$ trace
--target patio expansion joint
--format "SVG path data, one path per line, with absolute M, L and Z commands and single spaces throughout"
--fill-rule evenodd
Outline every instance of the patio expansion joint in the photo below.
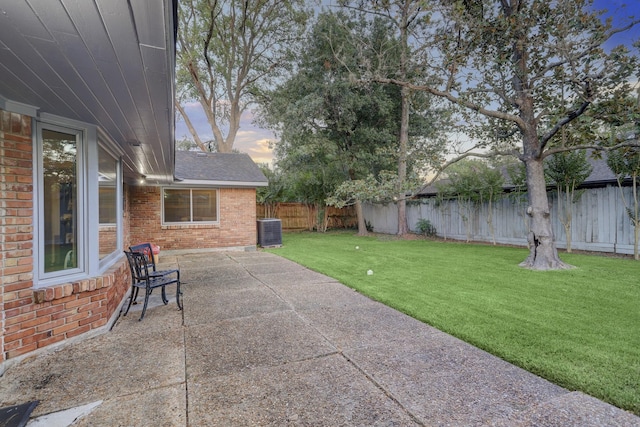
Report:
M 417 425 L 422 426 L 426 426 L 426 424 L 416 415 L 404 405 L 394 396 L 392 392 L 388 390 L 381 384 L 377 381 L 362 368 L 351 358 L 340 350 L 339 349 L 338 354 L 345 359 L 345 361 L 355 368 L 359 372 L 375 387 L 379 390 L 389 399 L 393 402 L 414 421 Z
M 314 330 L 327 344 L 336 349 L 335 351 L 289 362 L 283 364 L 302 362 L 308 360 L 316 360 L 335 355 L 339 355 L 342 358 L 350 365 L 364 376 L 367 381 L 371 383 L 374 387 L 382 392 L 387 398 L 393 402 L 419 426 L 426 426 L 420 418 L 414 414 L 395 397 L 392 392 L 388 390 L 384 387 L 348 356 L 343 353 L 342 349 L 323 333 L 308 319 L 295 309 L 293 305 L 279 294 L 273 287 L 261 280 L 243 266 L 249 275 L 259 282 L 273 293 L 279 299 L 285 303 L 297 317 Z
M 188 375 L 187 340 L 187 332 L 188 327 L 185 321 L 184 299 L 183 301 L 183 309 L 181 310 L 182 326 L 183 351 L 184 369 L 184 382 L 185 404 L 185 425 L 188 426 L 189 424 L 189 386 Z

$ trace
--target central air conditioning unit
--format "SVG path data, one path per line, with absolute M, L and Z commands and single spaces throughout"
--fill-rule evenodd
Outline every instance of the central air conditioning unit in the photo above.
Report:
M 257 220 L 257 227 L 258 245 L 262 247 L 274 247 L 282 245 L 282 228 L 280 219 L 270 218 L 266 218 Z

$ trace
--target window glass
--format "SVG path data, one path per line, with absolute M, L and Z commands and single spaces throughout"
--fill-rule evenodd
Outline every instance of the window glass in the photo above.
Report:
M 190 209 L 190 189 L 164 189 L 164 222 L 191 222 Z
M 216 189 L 164 189 L 164 206 L 163 219 L 165 223 L 204 222 L 217 222 L 217 202 L 218 193 Z
M 78 267 L 78 253 L 76 245 L 78 240 L 78 173 L 77 169 L 78 143 L 76 135 L 51 130 L 42 129 L 43 156 L 42 179 L 44 250 L 44 273 L 53 272 Z
M 98 153 L 99 158 L 98 171 L 99 203 L 99 258 L 101 259 L 113 252 L 117 250 L 117 193 L 118 177 L 117 160 L 110 155 L 107 151 L 100 147 Z
M 192 192 L 193 216 L 192 221 L 206 221 L 211 222 L 217 220 L 217 214 L 216 197 L 217 191 L 209 189 L 199 190 L 194 189 Z

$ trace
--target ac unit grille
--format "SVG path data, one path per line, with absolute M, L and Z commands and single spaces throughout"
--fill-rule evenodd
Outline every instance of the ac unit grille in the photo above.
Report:
M 282 233 L 281 220 L 279 219 L 267 218 L 258 220 L 257 221 L 258 245 L 263 247 L 278 246 L 282 246 Z

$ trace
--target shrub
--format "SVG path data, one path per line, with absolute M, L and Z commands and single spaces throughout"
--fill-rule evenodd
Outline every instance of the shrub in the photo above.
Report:
M 416 227 L 420 234 L 431 237 L 436 236 L 437 233 L 435 228 L 428 219 L 421 219 L 417 222 Z

